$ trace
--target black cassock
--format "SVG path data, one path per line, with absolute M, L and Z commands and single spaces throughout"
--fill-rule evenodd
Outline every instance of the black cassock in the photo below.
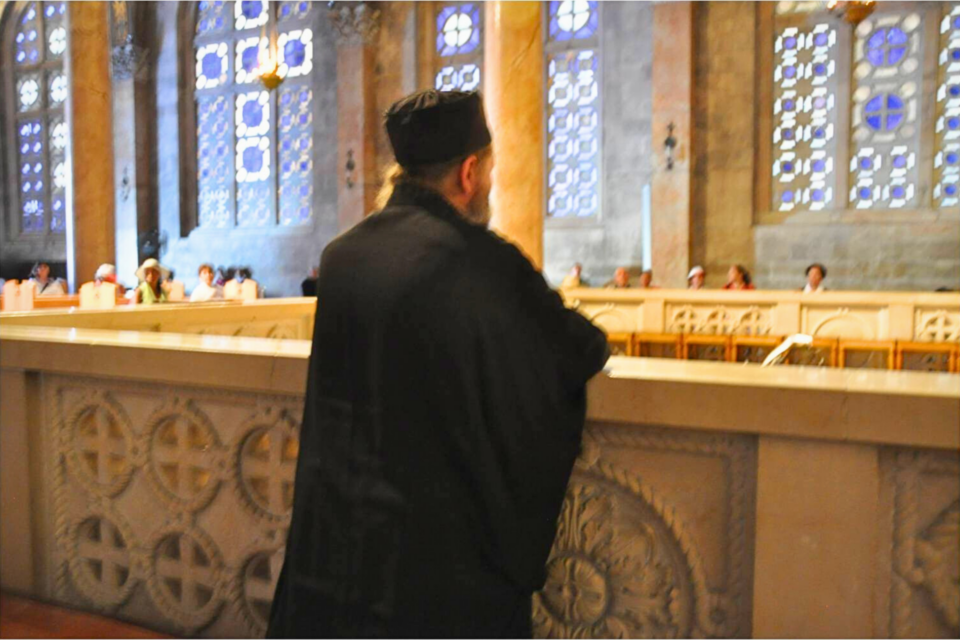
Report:
M 385 208 L 330 244 L 322 255 L 314 336 L 296 476 L 294 508 L 285 559 L 271 613 L 268 635 L 293 637 L 530 636 L 531 593 L 541 588 L 563 496 L 580 444 L 585 415 L 585 383 L 602 368 L 609 354 L 604 333 L 576 312 L 568 309 L 519 250 L 484 228 L 469 224 L 437 192 L 401 183 Z

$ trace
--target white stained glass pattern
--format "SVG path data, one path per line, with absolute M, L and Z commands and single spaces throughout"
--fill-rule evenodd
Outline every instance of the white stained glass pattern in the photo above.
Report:
M 445 66 L 438 71 L 436 76 L 435 89 L 441 91 L 461 90 L 466 91 L 472 91 L 480 88 L 480 70 L 477 64 L 466 64 L 455 66 Z
M 19 111 L 23 112 L 35 110 L 41 107 L 40 86 L 41 78 L 39 73 L 34 74 L 27 74 L 21 75 L 17 82 L 18 104 Z
M 937 117 L 935 129 L 937 144 L 937 149 L 934 161 L 936 180 L 933 196 L 935 205 L 939 207 L 954 207 L 960 204 L 960 5 L 948 5 L 940 24 L 939 83 L 937 94 Z
M 838 79 L 836 74 L 837 32 L 830 24 L 819 24 L 807 29 L 791 27 L 780 30 L 775 41 L 773 161 L 773 208 L 778 211 L 819 210 L 830 207 L 834 200 L 833 185 L 836 150 L 836 109 Z
M 261 59 L 265 59 L 268 54 L 269 43 L 267 39 L 254 36 L 236 41 L 235 72 L 235 79 L 238 84 L 247 84 L 259 80 L 259 67 Z
M 311 29 L 305 29 L 281 33 L 278 38 L 279 63 L 278 74 L 282 77 L 297 77 L 309 74 L 313 67 L 313 34 Z
M 228 46 L 225 42 L 206 44 L 198 48 L 196 55 L 196 89 L 210 89 L 218 87 L 227 82 L 227 76 L 228 62 L 227 58 Z
M 595 51 L 586 50 L 555 54 L 550 57 L 548 65 L 547 114 L 548 195 L 547 215 L 554 218 L 590 217 L 599 214 L 600 194 L 599 168 L 600 156 L 600 122 L 598 73 L 599 61 Z
M 198 214 L 201 227 L 220 228 L 231 226 L 232 209 L 231 202 L 233 175 L 231 168 L 231 139 L 232 131 L 230 127 L 231 111 L 227 97 L 220 95 L 199 97 L 197 101 L 198 163 Z
M 269 18 L 268 9 L 268 3 L 264 0 L 241 0 L 234 3 L 235 26 L 237 30 L 241 30 L 254 28 L 258 28 L 266 24 Z
M 67 186 L 66 161 L 68 150 L 68 134 L 63 112 L 69 89 L 63 65 L 63 54 L 68 43 L 65 26 L 67 3 L 62 2 L 28 2 L 21 7 L 13 25 L 14 81 L 14 104 L 16 112 L 12 127 L 16 142 L 17 208 L 20 219 L 19 228 L 22 233 L 33 234 L 48 232 L 63 234 L 65 227 L 65 190 Z
M 273 218 L 273 207 L 271 157 L 270 93 L 265 90 L 237 94 L 235 114 L 236 149 L 235 176 L 237 187 L 237 224 L 243 226 L 263 226 L 271 223 Z
M 923 78 L 921 41 L 923 21 L 920 13 L 900 13 L 896 14 L 875 14 L 859 24 L 855 31 L 851 128 L 851 150 L 849 203 L 858 209 L 881 208 L 902 208 L 916 205 L 918 172 L 917 161 L 921 133 L 920 112 L 920 95 Z
M 313 97 L 312 90 L 306 86 L 295 86 L 281 90 L 278 107 L 280 124 L 278 137 L 279 153 L 279 170 L 280 198 L 279 221 L 282 226 L 295 226 L 310 223 L 312 214 L 312 154 L 313 150 L 312 131 L 312 114 Z

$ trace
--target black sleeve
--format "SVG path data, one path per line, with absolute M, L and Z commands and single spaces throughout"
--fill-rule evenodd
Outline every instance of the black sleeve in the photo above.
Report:
M 525 308 L 529 309 L 547 343 L 557 356 L 562 368 L 561 377 L 566 387 L 571 390 L 578 389 L 602 369 L 610 355 L 606 334 L 580 313 L 565 306 L 560 295 L 549 286 L 542 275 L 517 248 L 508 243 L 504 243 L 512 255 L 516 277 Z

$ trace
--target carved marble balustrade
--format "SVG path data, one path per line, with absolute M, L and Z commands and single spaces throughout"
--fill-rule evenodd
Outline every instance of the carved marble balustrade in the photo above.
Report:
M 545 587 L 533 606 L 536 634 L 548 637 L 958 637 L 960 556 L 960 378 L 945 374 L 758 366 L 616 357 L 589 386 L 588 426 L 561 517 Z M 309 341 L 82 328 L 19 326 L 2 320 L 0 330 L 0 587 L 180 634 L 208 637 L 257 637 L 263 634 L 290 515 Z M 166 320 L 147 328 L 166 330 Z

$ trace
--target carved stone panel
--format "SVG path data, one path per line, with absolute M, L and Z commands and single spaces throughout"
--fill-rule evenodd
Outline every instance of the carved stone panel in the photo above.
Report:
M 576 466 L 563 507 L 553 551 L 548 562 L 548 581 L 534 601 L 535 636 L 545 637 L 750 637 L 753 531 L 752 519 L 755 505 L 756 447 L 753 438 L 674 432 L 659 429 L 590 424 L 584 440 L 584 450 Z
M 878 596 L 877 636 L 900 638 L 960 638 L 960 454 L 903 449 L 884 450 L 881 457 L 884 497 L 888 503 L 886 513 L 893 513 L 892 521 L 880 522 L 880 528 L 887 543 L 882 546 L 881 564 L 883 581 Z
M 73 607 L 100 612 L 181 635 L 212 637 L 262 637 L 279 570 L 292 504 L 292 488 L 302 402 L 299 398 L 127 383 L 90 378 L 52 376 L 44 378 L 45 406 L 52 408 L 44 414 L 44 495 L 52 498 L 39 503 L 44 541 L 49 550 L 46 581 L 51 599 Z

